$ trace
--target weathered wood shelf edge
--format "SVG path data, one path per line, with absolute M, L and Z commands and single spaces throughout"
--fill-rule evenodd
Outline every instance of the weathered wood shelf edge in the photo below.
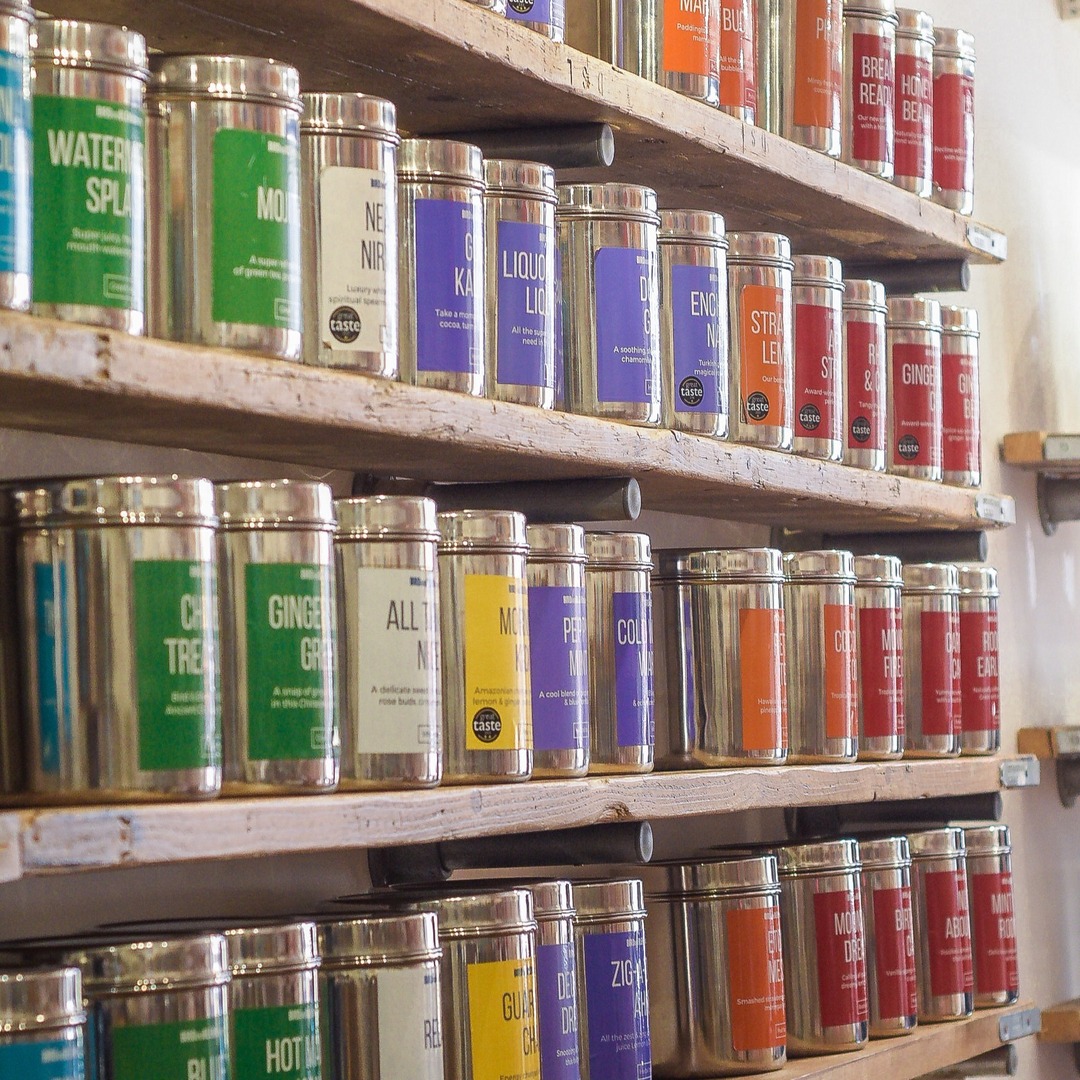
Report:
M 1021 470 L 1055 476 L 1075 477 L 1080 475 L 1080 435 L 1076 434 L 1030 431 L 1005 434 L 1001 446 L 1001 459 L 1004 463 Z
M 700 437 L 507 404 L 234 352 L 169 343 L 11 313 L 0 313 L 0 426 L 187 449 L 315 467 L 444 480 L 501 480 L 633 475 L 641 482 L 644 505 L 649 509 L 830 531 L 994 528 L 1015 522 L 1013 499 L 886 475 Z

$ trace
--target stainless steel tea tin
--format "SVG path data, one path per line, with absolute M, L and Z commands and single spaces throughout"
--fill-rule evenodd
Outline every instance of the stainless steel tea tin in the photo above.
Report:
M 906 734 L 905 757 L 945 757 L 959 755 L 961 748 L 961 633 L 959 611 L 959 580 L 956 566 L 949 564 L 906 564 L 903 568 L 904 707 Z
M 844 337 L 843 347 L 845 392 L 844 441 L 843 459 L 846 464 L 875 471 L 884 471 L 886 467 L 887 429 L 886 298 L 884 286 L 877 281 L 849 279 L 845 281 L 843 307 Z
M 692 864 L 653 864 L 643 870 L 649 923 L 647 950 L 650 975 L 650 1029 L 653 1034 L 653 1075 L 678 1078 L 748 1075 L 781 1069 L 786 1059 L 786 1037 L 779 883 L 775 856 L 767 856 Z
M 995 568 L 982 565 L 962 565 L 957 567 L 959 591 L 961 752 L 965 755 L 983 755 L 998 752 L 1001 744 L 1001 708 L 999 671 L 998 605 L 999 601 L 998 574 Z
M 436 505 L 432 499 L 406 496 L 377 496 L 336 501 L 339 528 L 335 541 L 338 602 L 341 774 L 342 789 L 430 787 L 438 783 L 442 772 L 442 689 L 440 659 Z
M 902 757 L 905 745 L 905 719 L 904 715 L 902 569 L 901 561 L 893 556 L 866 555 L 854 557 L 857 630 L 859 717 L 858 758 L 869 760 L 888 760 Z
M 464 1 L 494 12 L 496 14 L 505 14 L 507 5 L 507 0 L 466 0 Z
M 911 834 L 908 838 L 912 855 L 913 919 L 917 955 L 918 1019 L 920 1023 L 962 1019 L 973 1012 L 973 969 L 964 829 L 947 827 Z
M 973 212 L 974 192 L 974 104 L 976 59 L 974 36 L 967 31 L 937 27 L 934 32 L 933 70 L 934 74 L 933 167 L 933 201 L 968 216 Z
M 590 774 L 643 773 L 653 769 L 655 740 L 652 605 L 650 586 L 652 563 L 649 537 L 645 534 L 590 532 L 586 534 L 587 619 L 589 638 L 590 718 Z
M 533 762 L 529 657 L 525 516 L 507 511 L 466 510 L 439 514 L 438 564 L 444 728 L 444 783 L 515 781 L 529 779 Z
M 660 304 L 663 423 L 666 427 L 720 437 L 728 436 L 728 316 L 725 224 L 722 215 L 703 211 L 662 210 L 659 237 L 661 296 Z
M 966 487 L 979 487 L 981 483 L 981 411 L 979 367 L 979 321 L 977 311 L 971 308 L 943 306 L 941 310 L 942 320 L 942 412 L 943 434 L 942 461 L 944 482 Z
M 719 110 L 749 124 L 754 124 L 757 118 L 755 11 L 756 0 L 719 0 L 720 12 L 719 83 Z
M 15 493 L 19 520 L 21 618 L 28 649 L 24 662 L 28 739 L 28 788 L 38 796 L 65 801 L 98 801 L 200 798 L 216 796 L 221 786 L 221 735 L 219 727 L 213 486 L 207 480 L 133 476 L 63 481 Z
M 0 1074 L 13 1080 L 84 1080 L 84 1027 L 86 1018 L 82 997 L 81 975 L 78 968 L 20 970 L 0 968 Z
M 689 565 L 691 552 L 681 549 L 653 550 L 653 565 L 650 579 L 654 650 L 654 701 L 655 735 L 654 762 L 659 769 L 695 768 L 698 764 L 695 753 L 700 721 L 697 687 L 699 668 L 704 666 L 696 654 L 695 625 Z M 711 649 L 708 654 L 711 666 L 712 654 Z
M 556 222 L 562 277 L 565 404 L 567 411 L 645 425 L 659 425 L 662 416 L 657 235 L 660 222 L 655 191 L 635 184 L 559 184 Z
M 443 1080 L 443 1024 L 438 921 L 433 911 L 327 922 L 318 926 L 319 994 L 322 1013 L 323 1080 L 381 1080 L 392 1077 L 407 1077 L 411 1080 Z
M 436 139 L 406 139 L 400 147 L 398 164 L 399 246 L 399 368 L 401 381 L 481 396 L 485 385 L 484 165 L 480 149 L 470 144 Z
M 809 551 L 788 554 L 784 558 L 785 574 L 784 595 L 788 649 L 787 667 L 790 726 L 789 762 L 806 763 L 854 761 L 856 757 L 858 724 L 855 592 L 854 557 L 847 551 Z
M 233 56 L 155 56 L 148 93 L 150 330 L 155 336 L 199 344 L 239 348 L 289 360 L 301 359 L 302 313 L 299 134 L 301 104 L 298 73 L 294 68 L 269 59 Z
M 887 339 L 888 373 L 888 472 L 898 475 L 934 481 L 942 480 L 942 447 L 941 308 L 937 300 L 917 298 L 889 298 L 888 303 Z
M 895 168 L 893 180 L 894 184 L 928 199 L 932 193 L 933 167 L 933 115 L 934 26 L 932 17 L 923 10 L 899 8 L 897 12 L 899 23 L 896 32 L 895 123 Z
M 398 377 L 398 329 L 397 148 L 400 143 L 393 102 L 357 93 L 304 93 L 300 128 L 302 208 L 304 361 L 309 364 L 353 370 L 392 379 Z
M 825 256 L 799 255 L 794 257 L 793 284 L 794 331 L 794 453 L 831 461 L 841 461 L 843 454 L 844 415 L 843 410 L 843 325 L 842 304 L 845 288 L 840 260 Z
M 1019 1001 L 1019 982 L 1016 939 L 1016 918 L 1013 889 L 1011 836 L 1008 825 L 995 824 L 965 828 L 965 835 L 975 992 L 974 1003 L 976 1008 L 1000 1007 Z
M 23 654 L 31 649 L 31 643 L 24 643 L 19 624 L 19 592 L 18 545 L 15 507 L 10 487 L 0 487 L 0 796 L 4 797 L 22 793 L 25 789 L 25 744 L 22 695 L 23 677 L 20 672 Z M 49 649 L 49 663 L 55 664 L 56 649 Z M 55 667 L 51 677 L 55 683 Z
M 730 233 L 728 258 L 730 322 L 729 403 L 730 413 L 729 437 L 734 441 L 772 449 L 791 450 L 793 437 L 793 389 L 794 367 L 791 246 L 787 237 L 770 233 Z
M 882 1038 L 908 1034 L 917 1026 L 916 962 L 913 924 L 910 850 L 906 836 L 863 839 L 859 844 L 861 867 L 861 898 L 866 942 L 870 1013 L 870 1038 Z
M 486 268 L 486 396 L 551 409 L 555 398 L 555 320 L 554 287 L 556 252 L 555 223 L 555 172 L 551 167 L 535 162 L 489 159 L 484 162 L 485 183 L 484 217 Z
M 795 1057 L 855 1050 L 865 1044 L 870 1030 L 865 941 L 860 886 L 859 843 L 852 839 L 837 839 L 777 849 L 781 889 L 781 917 L 788 1055 Z
M 528 525 L 527 536 L 529 551 L 527 562 L 534 777 L 575 777 L 587 774 L 589 763 L 589 643 L 585 578 L 586 551 L 584 529 L 571 524 Z
M 565 0 L 507 0 L 506 13 L 508 18 L 542 34 L 551 40 L 563 42 L 566 24 Z
M 890 181 L 894 176 L 895 118 L 894 109 L 897 14 L 894 0 L 844 0 L 844 36 L 843 159 L 876 176 Z
M 639 1080 L 652 1075 L 652 1066 L 645 924 L 646 912 L 642 880 L 627 879 L 611 881 L 580 882 L 574 884 L 579 981 L 579 1018 L 581 1037 L 581 1080 Z
M 321 483 L 278 480 L 225 483 L 217 485 L 219 584 L 224 762 L 224 791 L 228 794 L 281 793 L 324 793 L 337 787 L 339 748 L 336 689 L 336 622 L 333 548 L 335 521 L 331 488 Z
M 33 198 L 31 161 L 34 148 L 32 135 L 31 52 L 35 12 L 27 0 L 6 0 L 0 8 L 0 75 L 8 92 L 2 132 L 5 136 L 6 152 L 0 162 L 0 181 L 6 194 L 5 204 L 0 213 L 0 307 L 22 311 L 29 310 L 31 301 L 32 224 Z M 58 252 L 50 252 L 49 257 L 55 258 Z
M 147 177 L 144 153 L 145 85 L 148 77 L 146 41 L 141 34 L 107 24 L 43 19 L 36 24 L 31 45 L 34 128 L 33 158 L 32 293 L 34 314 L 96 325 L 140 335 L 147 330 L 146 275 L 151 263 L 147 250 Z M 2 19 L 13 45 L 28 29 L 17 30 L 10 15 Z M 72 178 L 71 168 L 77 170 L 81 183 Z M 93 147 L 108 148 L 95 156 Z
M 652 15 L 653 44 L 655 49 L 655 76 L 641 73 L 682 94 L 716 107 L 719 102 L 720 0 L 706 0 L 700 3 L 687 4 L 679 0 L 658 0 Z M 648 49 L 648 42 L 636 49 L 648 31 L 649 5 L 640 5 L 642 27 L 635 27 L 633 17 L 626 17 L 638 5 L 623 5 L 621 23 L 624 52 L 629 56 Z

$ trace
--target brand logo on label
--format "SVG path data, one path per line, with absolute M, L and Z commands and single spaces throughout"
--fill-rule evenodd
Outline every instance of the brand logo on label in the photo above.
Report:
M 851 432 L 853 439 L 859 443 L 865 443 L 870 439 L 871 433 L 871 426 L 868 419 L 859 415 L 851 422 Z
M 919 453 L 920 447 L 918 439 L 911 435 L 905 435 L 898 441 L 897 448 L 900 456 L 907 460 L 911 460 L 917 457 Z
M 337 341 L 348 344 L 353 342 L 359 337 L 362 327 L 360 317 L 354 309 L 348 306 L 340 306 L 333 311 L 329 320 L 329 328 L 332 335 Z
M 688 376 L 679 384 L 679 395 L 682 402 L 688 406 L 699 406 L 703 400 L 704 386 L 700 379 L 694 376 Z
M 513 11 L 519 14 L 527 14 L 533 9 L 535 0 L 509 0 L 509 5 Z
M 497 710 L 490 707 L 486 707 L 477 711 L 472 720 L 472 727 L 474 735 L 483 743 L 491 743 L 497 740 L 502 730 L 502 720 Z
M 818 408 L 812 404 L 808 404 L 801 407 L 799 413 L 799 422 L 802 427 L 807 430 L 812 431 L 816 430 L 821 424 L 821 414 Z
M 755 392 L 750 394 L 746 400 L 746 409 L 748 414 L 753 420 L 758 421 L 765 419 L 768 415 L 770 410 L 770 405 L 768 397 L 763 392 Z

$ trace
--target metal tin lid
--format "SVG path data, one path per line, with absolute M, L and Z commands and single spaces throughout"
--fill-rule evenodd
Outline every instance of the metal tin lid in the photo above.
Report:
M 107 24 L 58 19 L 54 20 L 45 19 L 36 23 L 31 40 L 34 64 L 50 63 L 58 67 L 75 67 L 112 72 L 137 78 L 144 82 L 148 79 L 146 42 L 144 36 L 129 29 Z
M 546 922 L 569 918 L 575 916 L 575 906 L 573 886 L 569 880 L 551 880 L 553 881 L 532 882 L 523 886 L 532 893 L 534 914 L 537 922 Z
M 690 577 L 690 560 L 694 553 L 689 549 L 654 549 L 652 553 L 652 581 L 654 585 L 667 581 L 676 582 L 686 580 Z
M 527 525 L 527 538 L 530 562 L 570 562 L 584 564 L 586 560 L 585 529 L 579 525 L 558 523 L 553 524 Z
M 467 510 L 438 512 L 437 520 L 440 533 L 439 554 L 491 549 L 523 554 L 527 553 L 526 519 L 523 514 L 514 511 L 494 510 Z
M 947 334 L 964 336 L 977 339 L 980 335 L 979 328 L 979 318 L 977 310 L 969 307 L 953 306 L 941 306 L 941 317 L 943 333 Z
M 961 597 L 973 597 L 996 598 L 1000 595 L 998 584 L 998 573 L 996 568 L 979 564 L 962 564 L 957 566 L 958 584 Z
M 24 0 L 0 0 L 0 13 L 8 17 L 12 17 L 17 18 L 29 23 L 34 22 L 34 10 L 31 4 Z
M 425 911 L 387 915 L 378 915 L 321 923 L 317 927 L 317 944 L 323 968 L 363 967 L 391 962 L 437 960 L 443 955 L 439 943 L 439 924 L 435 912 Z
M 889 329 L 916 329 L 941 333 L 941 304 L 936 300 L 919 297 L 890 297 L 887 301 L 887 325 Z
M 861 867 L 858 841 L 850 837 L 777 848 L 775 852 L 780 877 L 794 877 L 811 874 L 858 871 Z
M 910 866 L 911 854 L 907 836 L 887 837 L 861 839 L 859 843 L 860 860 L 864 871 L 891 869 L 898 869 Z
M 853 560 L 857 586 L 901 586 L 903 582 L 901 559 L 888 555 L 856 555 Z
M 484 162 L 484 174 L 488 197 L 510 196 L 532 198 L 554 205 L 556 201 L 555 170 L 548 165 L 531 161 L 488 158 Z
M 397 145 L 401 140 L 396 128 L 396 106 L 388 100 L 359 93 L 303 93 L 301 97 L 303 109 L 300 128 L 302 133 L 329 135 L 356 135 L 374 138 Z
M 85 995 L 90 997 L 116 993 L 160 991 L 189 987 L 223 985 L 229 981 L 230 972 L 225 938 L 218 933 L 193 937 L 133 942 L 116 945 L 91 946 L 68 953 L 63 961 L 81 968 Z
M 976 60 L 974 35 L 965 30 L 939 27 L 934 30 L 934 48 L 935 56 L 953 57 L 972 61 Z
M 932 46 L 934 42 L 934 23 L 931 15 L 924 10 L 897 8 L 898 21 L 897 37 L 922 41 Z
M 169 526 L 216 526 L 213 485 L 207 479 L 183 479 L 173 476 L 132 476 L 84 478 L 48 483 L 35 488 L 17 491 L 15 497 L 20 526 L 69 524 L 74 527 L 90 525 Z
M 839 550 L 818 550 L 788 553 L 784 557 L 784 567 L 786 576 L 789 581 L 835 581 L 840 583 L 855 582 L 854 558 L 851 552 Z
M 417 910 L 432 911 L 437 914 L 440 939 L 485 936 L 536 930 L 532 893 L 527 888 L 513 888 L 499 892 L 462 894 L 434 897 L 416 902 L 412 907 Z
M 437 523 L 437 506 L 434 500 L 425 497 L 380 495 L 336 500 L 334 504 L 338 519 L 337 541 L 357 539 L 380 541 L 408 540 L 437 541 L 440 535 Z
M 964 829 L 957 827 L 946 827 L 938 829 L 917 832 L 907 835 L 913 860 L 924 858 L 944 858 L 962 856 L 966 851 Z
M 729 246 L 729 262 L 741 265 L 763 265 L 791 270 L 793 266 L 790 239 L 782 234 L 763 232 L 733 232 L 728 234 Z
M 83 1006 L 81 972 L 76 966 L 49 970 L 0 970 L 0 1036 L 21 1032 L 30 1032 L 84 1023 L 86 1018 Z
M 323 483 L 283 479 L 277 480 L 228 482 L 216 484 L 216 502 L 222 530 L 304 528 L 334 529 L 336 524 L 331 487 Z
M 816 255 L 794 255 L 793 260 L 793 285 L 798 286 L 807 286 L 845 292 L 842 265 L 839 259 L 833 257 Z
M 942 563 L 910 563 L 903 566 L 903 583 L 904 591 L 915 595 L 945 593 L 959 594 L 959 580 L 957 568 L 954 564 Z
M 866 16 L 890 22 L 895 26 L 898 21 L 895 5 L 895 0 L 844 0 L 844 16 Z
M 646 917 L 643 882 L 639 879 L 619 879 L 621 880 L 576 882 L 573 886 L 577 923 L 593 923 Z
M 964 833 L 967 855 L 971 857 L 1012 854 L 1010 828 L 1004 824 L 990 824 L 964 828 Z
M 646 896 L 652 899 L 690 897 L 718 897 L 735 894 L 765 894 L 777 892 L 779 887 L 778 867 L 776 857 L 770 853 L 753 857 L 688 863 L 675 861 L 654 863 L 642 868 Z
M 608 183 L 571 183 L 558 185 L 557 192 L 558 200 L 557 217 L 569 219 L 592 218 L 609 218 L 638 221 L 659 226 L 660 220 L 657 205 L 657 195 L 653 189 L 639 185 L 612 182 Z
M 779 550 L 770 548 L 737 548 L 700 551 L 692 554 L 688 564 L 692 576 L 718 581 L 759 581 L 781 583 L 784 576 L 783 555 Z
M 721 214 L 709 211 L 664 209 L 660 211 L 660 228 L 658 239 L 660 243 L 695 243 L 727 249 L 727 244 L 725 220 Z
M 296 68 L 269 58 L 226 55 L 162 55 L 151 58 L 151 81 L 148 94 L 155 95 L 232 100 L 274 105 L 299 113 L 301 109 L 299 73 Z
M 632 532 L 597 532 L 587 532 L 585 537 L 588 560 L 587 566 L 591 569 L 608 569 L 651 570 L 652 562 L 650 538 L 647 534 Z
M 224 931 L 232 978 L 259 976 L 274 972 L 312 970 L 318 967 L 319 959 L 316 942 L 316 928 L 313 922 L 297 922 L 297 923 L 239 928 Z
M 884 285 L 880 282 L 867 279 L 845 279 L 844 283 L 845 289 L 844 293 L 843 306 L 844 310 L 866 310 L 883 315 L 887 313 L 886 292 Z
M 472 144 L 444 139 L 406 139 L 401 143 L 398 159 L 398 181 L 426 182 L 437 181 L 452 182 L 475 188 L 482 191 L 484 187 L 484 169 L 483 156 L 480 148 Z

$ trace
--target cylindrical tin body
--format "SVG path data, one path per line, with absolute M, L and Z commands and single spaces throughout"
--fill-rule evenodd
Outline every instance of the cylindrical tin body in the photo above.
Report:
M 965 828 L 965 834 L 974 977 L 975 1008 L 999 1007 L 1015 1003 L 1019 998 L 1019 980 L 1017 958 L 1015 914 L 1012 878 L 1012 852 L 1009 826 L 1000 824 Z
M 318 927 L 318 950 L 320 955 L 319 994 L 322 1019 L 323 1080 L 385 1080 L 396 1076 L 415 1080 L 443 1080 L 443 1022 L 438 921 L 434 913 L 424 912 L 326 922 Z
M 657 236 L 660 222 L 655 191 L 634 184 L 559 184 L 556 223 L 561 264 L 566 407 L 567 411 L 645 425 L 658 425 L 662 417 Z
M 405 139 L 399 150 L 398 172 L 399 312 L 399 369 L 401 381 L 481 396 L 485 383 L 484 165 L 480 149 L 470 144 L 436 139 Z
M 581 1039 L 581 1080 L 641 1080 L 652 1075 L 645 923 L 646 913 L 642 881 L 634 879 L 576 883 L 574 888 L 579 986 L 578 1008 Z
M 331 489 L 327 484 L 282 480 L 226 483 L 217 485 L 220 634 L 225 793 L 324 793 L 337 787 L 339 748 L 335 678 L 336 623 L 333 546 L 335 523 Z
M 859 845 L 861 864 L 861 902 L 865 932 L 870 1013 L 870 1038 L 880 1038 L 908 1034 L 915 1028 L 917 1021 L 917 993 L 915 947 L 913 925 L 910 851 L 906 836 L 862 840 Z
M 444 783 L 512 781 L 529 779 L 532 769 L 531 695 L 529 657 L 525 517 L 517 512 L 466 510 L 439 514 L 438 568 L 444 727 Z
M 912 858 L 913 919 L 917 957 L 918 1019 L 920 1023 L 962 1019 L 972 1014 L 974 985 L 964 829 L 948 827 L 908 835 Z
M 786 554 L 784 594 L 788 648 L 787 667 L 790 732 L 789 761 L 803 763 L 855 761 L 858 727 L 855 580 L 853 556 L 847 551 L 810 551 Z
M 486 396 L 552 409 L 555 395 L 555 322 L 554 299 L 555 254 L 555 172 L 550 166 L 526 161 L 488 160 L 484 162 L 486 189 L 484 215 L 486 266 Z
M 902 8 L 897 10 L 899 22 L 896 32 L 895 91 L 895 166 L 893 183 L 924 198 L 931 197 L 933 186 L 934 53 L 934 29 L 932 17 L 926 11 Z
M 654 668 L 651 581 L 652 562 L 649 537 L 643 533 L 586 533 L 587 624 L 589 637 L 590 723 L 590 773 L 643 773 L 653 769 L 655 737 L 654 708 Z
M 665 210 L 661 212 L 659 251 L 661 286 L 661 360 L 663 371 L 663 423 L 666 427 L 721 437 L 728 434 L 728 316 L 725 225 L 722 216 L 712 212 Z
M 31 286 L 33 193 L 31 164 L 34 147 L 32 136 L 31 57 L 31 39 L 34 22 L 33 8 L 26 0 L 6 0 L 0 8 L 0 76 L 7 91 L 6 102 L 7 108 L 0 131 L 5 137 L 7 151 L 0 162 L 0 184 L 5 194 L 4 206 L 0 212 L 0 307 L 22 311 L 28 310 L 31 303 Z M 59 252 L 42 250 L 42 257 L 59 261 Z M 55 205 L 52 212 L 63 219 L 66 206 L 58 214 Z
M 977 311 L 971 308 L 942 306 L 942 414 L 943 434 L 942 461 L 944 482 L 967 487 L 979 487 L 981 483 L 981 421 L 979 363 L 979 324 Z
M 565 0 L 508 0 L 506 8 L 507 17 L 545 35 L 549 39 L 559 42 L 564 40 L 566 20 Z
M 840 261 L 828 256 L 799 255 L 794 258 L 793 284 L 794 334 L 794 453 L 839 462 L 843 455 L 844 416 L 843 411 L 843 322 L 842 303 L 845 289 Z
M 655 766 L 662 770 L 698 767 L 697 744 L 701 718 L 698 703 L 698 670 L 715 663 L 715 652 L 711 642 L 705 642 L 709 649 L 700 659 L 696 654 L 697 642 L 689 570 L 690 552 L 681 549 L 653 550 L 653 565 L 650 582 L 653 624 L 654 666 Z
M 911 757 L 941 757 L 958 755 L 961 749 L 962 715 L 961 674 L 962 666 L 958 571 L 952 564 L 906 564 L 903 568 L 903 614 L 905 755 Z
M 958 567 L 959 600 L 961 752 L 965 755 L 992 754 L 1001 748 L 1001 712 L 999 670 L 998 606 L 999 601 L 998 576 L 995 568 L 981 565 L 963 565 Z
M 442 728 L 436 506 L 433 500 L 406 496 L 378 496 L 337 501 L 339 528 L 335 544 L 338 605 L 339 682 L 342 789 L 432 787 L 441 779 Z
M 148 98 L 151 334 L 180 341 L 244 349 L 294 361 L 301 358 L 302 319 L 299 136 L 300 111 L 299 76 L 295 69 L 268 59 L 231 56 L 155 56 Z
M 647 949 L 650 973 L 649 1002 L 655 1076 L 667 1079 L 748 1075 L 780 1069 L 786 1060 L 786 1039 L 779 885 L 775 857 L 765 856 L 694 864 L 658 864 L 644 870 L 649 927 Z
M 36 24 L 33 51 L 33 133 L 32 297 L 34 313 L 143 335 L 147 328 L 147 177 L 143 143 L 146 125 L 145 86 L 148 77 L 146 40 L 138 33 L 105 24 L 43 19 Z M 18 35 L 13 18 L 3 18 L 14 45 Z M 21 102 L 26 81 L 20 76 L 14 92 Z M 110 153 L 92 153 L 91 146 L 110 146 Z M 17 288 L 18 274 L 10 282 Z
M 897 15 L 894 0 L 844 0 L 844 31 L 845 49 L 843 159 L 876 176 L 889 180 L 894 176 L 895 119 L 894 108 Z
M 85 1052 L 84 1027 L 86 1016 L 83 1006 L 81 974 L 77 968 L 18 970 L 0 968 L 0 1075 L 17 1080 L 85 1080 L 84 1056 Z
M 859 668 L 859 759 L 886 760 L 902 757 L 905 745 L 903 650 L 902 564 L 898 558 L 891 556 L 867 555 L 853 558 L 856 578 L 855 597 L 857 616 L 857 649 Z
M 35 665 L 30 657 L 38 652 L 38 642 L 26 640 L 20 633 L 19 618 L 19 550 L 15 508 L 11 487 L 0 488 L 0 797 L 24 793 L 26 785 L 26 742 L 23 699 L 23 683 Z M 48 649 L 49 660 L 45 663 L 55 662 L 55 649 Z M 22 675 L 20 665 L 26 668 L 27 674 Z
M 974 196 L 974 109 L 976 57 L 973 35 L 965 31 L 938 27 L 934 32 L 933 71 L 933 200 L 966 216 L 973 212 Z
M 941 308 L 938 301 L 920 298 L 889 298 L 888 303 L 887 341 L 888 371 L 888 471 L 898 475 L 934 481 L 942 480 L 942 451 Z
M 309 364 L 353 370 L 393 379 L 398 375 L 398 267 L 396 158 L 400 140 L 396 127 L 396 109 L 391 102 L 361 94 L 318 93 L 304 95 L 300 134 L 302 205 L 304 361 Z
M 757 117 L 757 108 L 755 74 L 756 64 L 756 43 L 754 29 L 754 0 L 719 0 L 720 31 L 719 36 L 719 90 L 718 101 L 720 111 L 753 125 Z
M 782 941 L 787 1028 L 787 1050 L 792 1057 L 853 1050 L 865 1044 L 870 1029 L 864 929 L 860 887 L 860 865 L 858 841 L 843 838 L 783 848 L 776 851 L 780 871 Z
M 584 529 L 570 524 L 528 525 L 528 610 L 533 739 L 533 775 L 537 777 L 575 777 L 587 774 L 589 763 L 589 644 L 585 574 L 586 555 Z
M 794 368 L 791 247 L 787 237 L 768 233 L 733 233 L 729 235 L 728 271 L 729 279 L 730 356 L 729 363 L 729 436 L 733 441 L 782 450 L 791 450 L 793 435 L 793 386 Z
M 20 600 L 24 640 L 31 642 L 24 666 L 28 737 L 29 789 L 38 796 L 65 801 L 213 797 L 221 788 L 221 733 L 219 727 L 213 488 L 207 480 L 182 480 L 174 476 L 71 480 L 18 492 Z
M 877 281 L 846 279 L 843 305 L 844 339 L 843 347 L 845 392 L 844 443 L 843 459 L 846 464 L 875 471 L 885 471 L 887 439 L 886 300 L 884 286 Z

